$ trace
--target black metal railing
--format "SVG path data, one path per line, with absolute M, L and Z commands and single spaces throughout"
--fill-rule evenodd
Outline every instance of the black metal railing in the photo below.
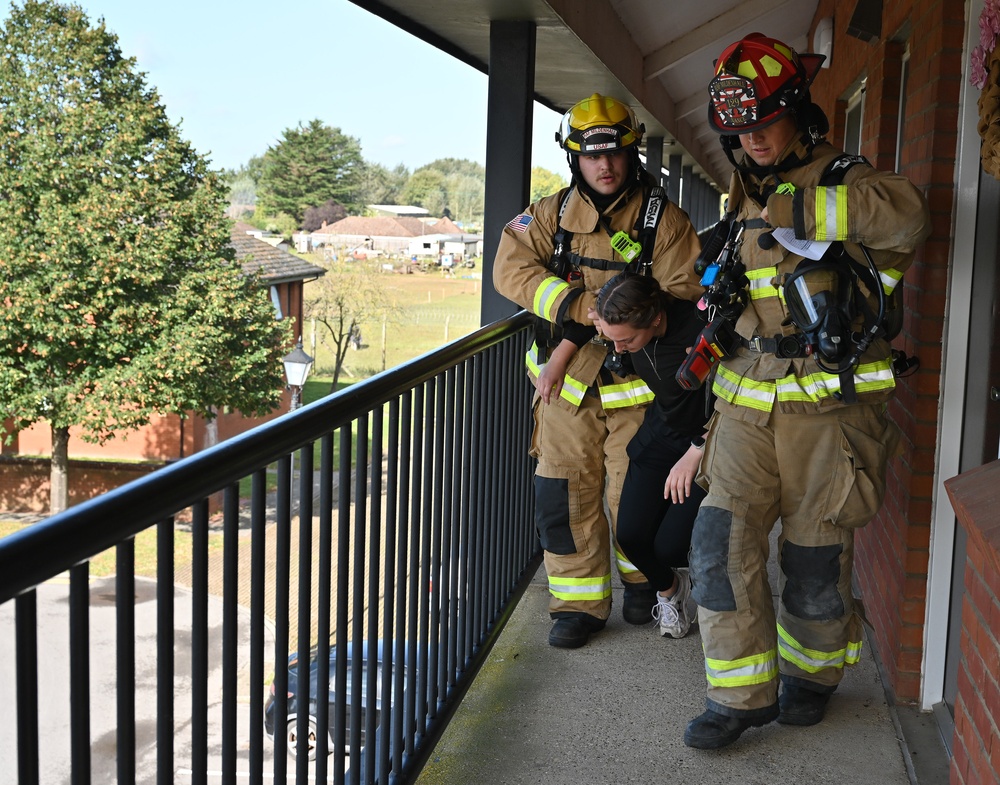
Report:
M 174 783 L 179 774 L 193 782 L 410 782 L 415 778 L 540 561 L 532 519 L 530 387 L 521 370 L 531 319 L 522 313 L 0 540 L 0 701 L 9 709 L 0 721 L 0 757 L 22 785 L 50 782 Z M 155 575 L 136 574 L 137 548 L 155 547 Z M 90 568 L 107 549 L 114 549 L 113 574 L 99 575 Z

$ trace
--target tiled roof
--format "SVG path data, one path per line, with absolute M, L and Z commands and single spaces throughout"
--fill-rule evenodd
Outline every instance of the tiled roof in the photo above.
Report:
M 349 216 L 313 233 L 315 235 L 337 235 L 383 237 L 414 237 L 431 234 L 462 234 L 461 230 L 450 219 L 440 218 L 433 222 L 410 216 L 390 217 L 386 216 L 372 217 Z
M 235 249 L 237 258 L 243 265 L 243 269 L 249 273 L 258 272 L 269 284 L 316 278 L 326 273 L 325 269 L 251 236 L 234 231 L 231 237 L 231 246 Z
M 349 216 L 313 233 L 327 235 L 341 235 L 411 237 L 420 232 L 414 232 L 411 223 L 416 224 L 419 228 L 419 222 L 416 218 L 398 217 L 371 217 Z

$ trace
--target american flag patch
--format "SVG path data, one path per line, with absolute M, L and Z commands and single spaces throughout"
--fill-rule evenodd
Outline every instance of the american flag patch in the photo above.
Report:
M 523 233 L 531 222 L 534 220 L 532 216 L 522 213 L 516 217 L 507 224 L 507 227 L 519 233 Z

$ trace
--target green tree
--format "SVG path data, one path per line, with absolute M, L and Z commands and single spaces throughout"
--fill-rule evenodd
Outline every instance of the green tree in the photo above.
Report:
M 534 167 L 531 169 L 530 190 L 530 202 L 533 203 L 545 196 L 558 192 L 561 189 L 566 187 L 568 183 L 561 175 L 554 173 L 542 167 Z
M 304 318 L 316 320 L 325 329 L 320 332 L 320 341 L 334 354 L 334 370 L 330 393 L 336 392 L 345 357 L 349 347 L 352 334 L 364 324 L 380 323 L 393 312 L 392 301 L 377 266 L 364 261 L 334 263 L 329 266 L 327 274 L 310 284 L 305 294 L 304 307 Z
M 321 205 L 331 199 L 342 205 L 352 214 L 360 210 L 359 191 L 363 167 L 360 144 L 356 138 L 345 135 L 339 129 L 325 125 L 319 120 L 313 120 L 308 124 L 285 130 L 282 139 L 265 153 L 257 191 L 259 203 L 269 214 L 287 213 L 300 225 L 307 208 Z
M 402 191 L 401 198 L 404 204 L 419 206 L 428 210 L 432 216 L 441 216 L 448 203 L 447 198 L 446 175 L 435 169 L 423 167 L 411 175 Z
M 257 201 L 257 184 L 260 178 L 263 161 L 262 156 L 253 156 L 246 165 L 242 165 L 237 169 L 224 169 L 220 174 L 221 179 L 227 189 L 227 199 L 229 203 L 229 216 L 235 218 L 241 217 L 248 211 L 252 214 Z
M 229 245 L 229 222 L 224 218 L 225 192 L 217 177 L 170 123 L 155 91 L 147 86 L 133 59 L 122 57 L 116 38 L 102 22 L 92 26 L 80 7 L 32 0 L 14 7 L 0 34 L 0 198 L 0 299 L 5 312 L 0 324 L 0 419 L 15 430 L 46 420 L 52 431 L 52 510 L 66 507 L 69 429 L 79 427 L 84 439 L 101 443 L 117 432 L 147 424 L 153 414 L 194 412 L 210 419 L 221 406 L 256 414 L 271 410 L 281 396 L 281 356 L 288 346 L 264 287 L 244 274 Z
M 442 216 L 446 209 L 456 221 L 467 224 L 482 224 L 485 198 L 485 169 L 481 164 L 465 159 L 444 158 L 436 160 L 416 170 L 407 182 L 401 195 L 403 203 L 422 206 L 435 216 Z
M 363 166 L 359 188 L 359 202 L 365 206 L 373 204 L 398 204 L 404 187 L 410 175 L 409 171 L 403 164 L 399 164 L 391 170 L 379 164 L 366 161 Z
M 437 159 L 429 164 L 422 168 L 437 170 L 447 177 L 454 175 L 458 175 L 470 177 L 485 181 L 485 170 L 484 166 L 474 161 L 463 159 L 445 158 L 443 159 Z
M 455 173 L 446 178 L 446 184 L 448 205 L 455 218 L 465 225 L 481 225 L 484 219 L 485 199 L 485 181 L 474 176 Z

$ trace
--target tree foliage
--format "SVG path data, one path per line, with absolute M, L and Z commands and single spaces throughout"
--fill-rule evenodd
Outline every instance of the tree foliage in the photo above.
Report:
M 568 185 L 568 181 L 560 175 L 552 172 L 542 167 L 532 167 L 530 175 L 530 202 L 533 203 L 546 196 L 557 192 Z
M 153 414 L 195 412 L 211 418 L 216 408 L 233 407 L 251 415 L 271 410 L 280 396 L 284 331 L 275 319 L 266 286 L 245 276 L 230 247 L 224 186 L 170 123 L 155 91 L 147 86 L 133 59 L 122 57 L 116 38 L 101 22 L 93 27 L 80 7 L 30 0 L 13 8 L 0 37 L 0 205 L 0 300 L 5 306 L 0 325 L 0 416 L 17 430 L 44 419 L 52 426 L 54 448 L 77 425 L 86 439 L 102 442 L 118 431 L 145 425 Z
M 301 225 L 306 209 L 323 204 L 331 199 L 343 205 L 351 213 L 357 213 L 361 206 L 358 200 L 363 166 L 360 143 L 356 139 L 315 119 L 308 124 L 285 130 L 282 139 L 264 154 L 262 170 L 257 189 L 259 204 L 270 214 L 287 213 Z
M 448 198 L 445 174 L 433 168 L 423 167 L 412 174 L 402 191 L 401 197 L 404 204 L 413 205 L 425 208 L 433 216 L 441 216 L 448 203 Z
M 362 170 L 361 181 L 359 187 L 359 200 L 362 205 L 381 204 L 400 204 L 402 191 L 410 175 L 409 171 L 403 164 L 399 164 L 391 170 L 379 164 L 365 161 Z
M 453 219 L 466 224 L 481 224 L 483 220 L 485 197 L 485 168 L 478 163 L 464 159 L 445 158 L 436 160 L 414 171 L 407 182 L 401 194 L 402 203 L 425 207 L 433 216 L 442 216 L 447 211 Z
M 308 208 L 305 212 L 302 227 L 303 231 L 308 232 L 312 232 L 321 228 L 325 224 L 330 225 L 346 217 L 346 211 L 343 206 L 331 199 L 322 205 Z
M 314 319 L 324 328 L 320 333 L 320 340 L 334 355 L 335 364 L 330 393 L 337 391 L 338 381 L 349 346 L 352 333 L 366 323 L 380 323 L 392 310 L 393 303 L 377 266 L 361 261 L 331 263 L 326 274 L 312 283 L 306 292 L 304 306 L 304 318 Z

